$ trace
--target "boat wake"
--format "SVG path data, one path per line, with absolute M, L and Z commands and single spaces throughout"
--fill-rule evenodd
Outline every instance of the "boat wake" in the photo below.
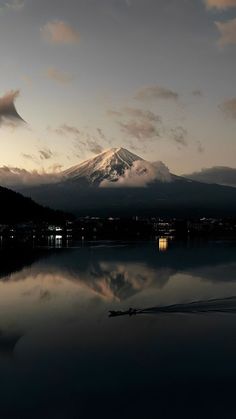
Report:
M 109 317 L 115 317 L 120 316 L 127 315 L 131 316 L 141 314 L 149 314 L 172 313 L 184 313 L 188 314 L 199 313 L 236 313 L 236 296 L 232 297 L 217 299 L 212 299 L 208 300 L 196 301 L 188 303 L 180 304 L 176 304 L 165 306 L 154 307 L 141 309 L 131 308 L 125 311 L 109 311 Z

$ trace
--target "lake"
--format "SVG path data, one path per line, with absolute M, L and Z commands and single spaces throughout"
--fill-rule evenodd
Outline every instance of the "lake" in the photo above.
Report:
M 0 418 L 7 418 L 143 418 L 236 418 L 235 394 L 236 376 L 236 314 L 219 310 L 189 313 L 152 313 L 108 318 L 108 310 L 122 310 L 166 306 L 174 304 L 188 304 L 194 301 L 221 299 L 227 307 L 229 297 L 236 297 L 236 242 L 161 242 L 142 243 L 78 243 L 66 248 L 61 246 L 30 249 L 1 249 L 0 257 Z

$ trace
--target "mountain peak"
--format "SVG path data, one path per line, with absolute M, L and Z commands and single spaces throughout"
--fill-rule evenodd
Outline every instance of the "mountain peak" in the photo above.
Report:
M 119 177 L 123 175 L 127 169 L 130 169 L 134 162 L 143 159 L 123 147 L 113 148 L 104 151 L 92 158 L 63 172 L 63 176 L 71 181 L 76 181 L 81 178 L 87 179 L 90 183 L 97 184 L 104 180 L 108 180 L 112 182 L 117 181 Z

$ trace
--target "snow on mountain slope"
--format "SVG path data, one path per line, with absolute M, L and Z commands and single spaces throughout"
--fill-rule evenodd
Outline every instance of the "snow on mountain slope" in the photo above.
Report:
M 98 185 L 102 187 L 144 187 L 153 182 L 153 181 L 166 182 L 172 181 L 172 176 L 169 171 L 169 169 L 161 162 L 151 163 L 123 148 L 113 148 L 103 152 L 95 157 L 69 169 L 63 172 L 62 174 L 64 181 L 76 182 L 80 180 L 86 180 L 89 184 Z
M 64 180 L 76 181 L 82 178 L 86 178 L 90 183 L 100 184 L 99 183 L 105 180 L 112 182 L 117 181 L 120 177 L 124 175 L 127 169 L 131 169 L 132 166 L 135 161 L 142 161 L 144 160 L 140 157 L 123 148 L 113 148 L 99 154 L 97 156 L 71 168 L 63 172 L 63 176 Z

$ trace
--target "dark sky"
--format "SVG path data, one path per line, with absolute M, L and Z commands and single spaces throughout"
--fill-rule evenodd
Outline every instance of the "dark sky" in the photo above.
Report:
M 6 165 L 30 169 L 53 171 L 71 166 L 107 148 L 122 146 L 149 160 L 163 160 L 172 171 L 179 174 L 215 165 L 235 166 L 236 84 L 236 0 L 39 0 L 0 0 L 0 46 L 1 52 L 0 103 L 0 166 Z M 16 119 L 1 117 L 1 110 L 10 99 L 14 100 L 19 115 L 29 124 L 23 125 Z

